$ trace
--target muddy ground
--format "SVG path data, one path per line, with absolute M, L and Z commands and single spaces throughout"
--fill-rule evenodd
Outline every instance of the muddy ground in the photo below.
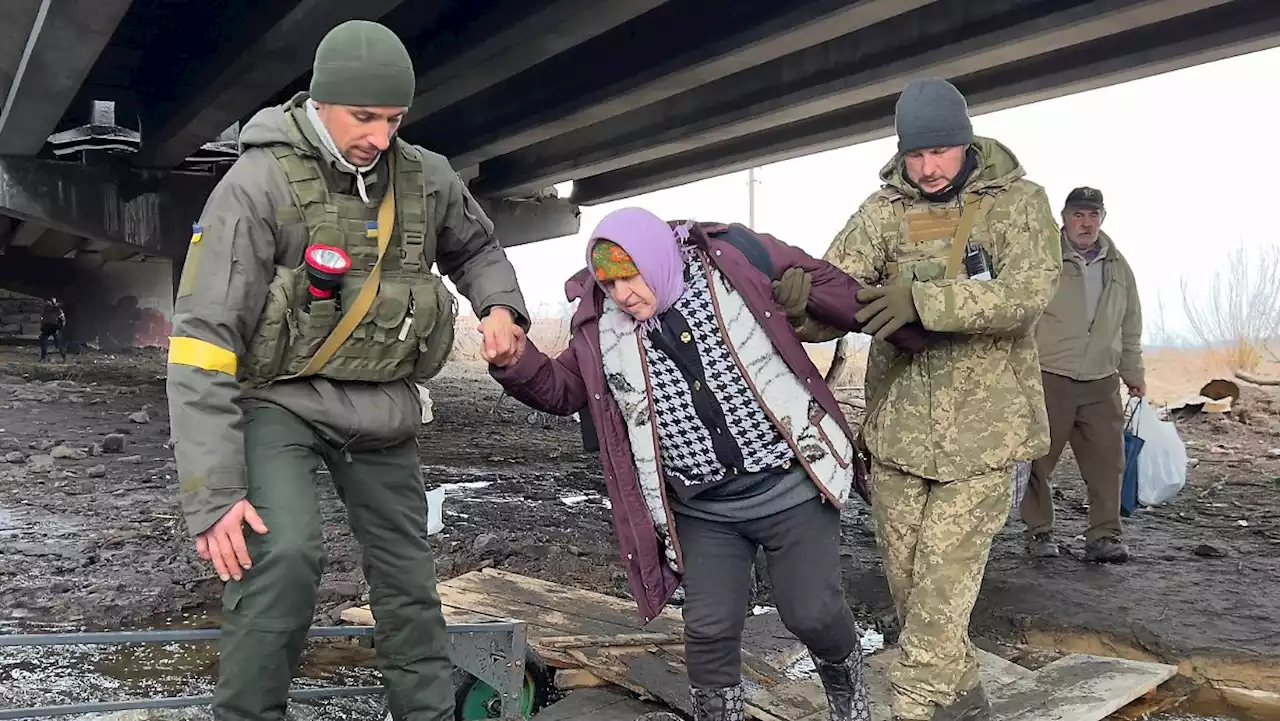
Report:
M 36 363 L 30 349 L 4 349 L 0 359 L 0 632 L 62 628 L 112 629 L 212 623 L 220 585 L 211 568 L 196 556 L 179 513 L 163 383 L 163 355 L 151 351 L 119 356 L 86 355 L 64 362 Z M 1023 554 L 1019 522 L 1012 518 L 993 550 L 973 628 L 993 647 L 1008 651 L 1028 641 L 1082 649 L 1109 647 L 1114 652 L 1183 664 L 1190 675 L 1235 677 L 1240 684 L 1280 692 L 1280 626 L 1280 520 L 1280 396 L 1250 388 L 1235 413 L 1178 421 L 1190 455 L 1198 460 L 1181 495 L 1167 506 L 1143 511 L 1126 522 L 1134 561 L 1119 567 L 1083 563 L 1082 542 L 1071 537 L 1084 529 L 1083 487 L 1069 453 L 1058 472 L 1060 534 L 1071 552 L 1058 559 L 1031 562 Z M 422 460 L 430 483 L 449 484 L 439 570 L 443 579 L 489 565 L 625 597 L 625 575 L 616 558 L 596 457 L 583 453 L 576 423 L 538 417 L 510 399 L 495 407 L 500 389 L 476 366 L 455 365 L 431 384 L 436 419 L 421 432 Z M 315 621 L 331 625 L 343 609 L 368 597 L 342 507 L 324 476 L 320 482 L 329 559 Z M 865 508 L 855 500 L 846 512 L 844 559 L 848 599 L 868 625 L 878 623 L 890 606 Z M 29 704 L 12 683 L 39 663 L 0 655 L 0 707 Z M 213 656 L 205 652 L 170 667 L 208 679 L 213 670 Z M 124 683 L 129 673 L 109 670 L 118 660 L 94 662 L 99 671 Z M 757 602 L 768 604 L 767 583 Z

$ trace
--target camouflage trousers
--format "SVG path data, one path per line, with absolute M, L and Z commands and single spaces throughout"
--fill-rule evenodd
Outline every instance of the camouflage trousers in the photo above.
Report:
M 447 631 L 437 591 L 433 554 L 427 540 L 427 507 L 415 439 L 385 449 L 347 453 L 321 439 L 312 427 L 293 414 L 278 407 L 254 407 L 247 409 L 244 435 L 249 497 L 269 531 L 261 536 L 246 528 L 246 542 L 253 564 L 241 581 L 228 583 L 224 589 L 217 686 L 212 707 L 217 721 L 284 721 L 288 691 L 306 642 L 325 559 L 322 518 L 316 479 L 322 461 L 328 469 L 363 553 L 362 565 L 371 590 L 370 600 L 376 621 L 375 650 L 387 691 L 387 701 L 394 721 L 453 721 L 454 697 Z
M 894 718 L 924 721 L 980 682 L 975 648 L 968 635 L 970 616 L 978 595 L 994 535 L 1005 525 L 1011 506 L 1010 468 L 955 482 L 934 482 L 873 462 L 872 475 L 872 512 L 887 578 L 902 629 L 900 637 L 901 656 L 889 671 Z

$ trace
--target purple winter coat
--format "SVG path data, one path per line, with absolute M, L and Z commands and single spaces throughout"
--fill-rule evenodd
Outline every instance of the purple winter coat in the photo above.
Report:
M 585 267 L 566 282 L 566 296 L 570 301 L 582 299 L 571 320 L 571 339 L 567 349 L 552 360 L 529 342 L 520 360 L 505 369 L 490 365 L 490 374 L 514 398 L 533 408 L 555 415 L 569 415 L 587 408 L 598 434 L 601 459 L 621 557 L 626 565 L 630 590 L 645 624 L 657 616 L 680 584 L 679 575 L 666 563 L 634 465 L 625 421 L 605 382 L 598 330 L 605 295 Z M 863 286 L 834 266 L 766 234 L 756 234 L 775 268 L 773 279 L 766 277 L 734 245 L 719 236 L 728 229 L 724 224 L 700 223 L 691 232 L 691 241 L 737 290 L 788 366 L 805 381 L 821 408 L 836 419 L 851 440 L 855 437 L 830 389 L 796 337 L 781 306 L 774 300 L 772 282 L 788 269 L 798 266 L 811 274 L 812 286 L 808 309 L 809 315 L 831 326 L 857 332 L 861 325 L 853 316 L 862 306 L 854 296 Z M 909 353 L 923 348 L 927 332 L 916 323 L 896 331 L 888 340 Z M 866 471 L 859 457 L 853 487 L 865 498 Z M 674 541 L 675 527 L 669 527 Z

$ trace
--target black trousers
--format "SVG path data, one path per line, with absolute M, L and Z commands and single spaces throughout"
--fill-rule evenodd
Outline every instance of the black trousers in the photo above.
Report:
M 686 661 L 690 684 L 698 688 L 722 688 L 740 683 L 742 633 L 751 597 L 751 570 L 757 546 L 764 547 L 773 599 L 784 625 L 821 660 L 842 662 L 859 644 L 852 614 L 843 595 L 839 555 L 840 535 L 839 512 L 819 497 L 788 510 L 762 519 L 724 524 L 676 514 L 676 529 L 685 564 L 684 586 L 686 597 L 682 610 L 685 626 Z

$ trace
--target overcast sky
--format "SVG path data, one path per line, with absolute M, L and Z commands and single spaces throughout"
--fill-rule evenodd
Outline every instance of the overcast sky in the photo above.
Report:
M 1148 321 L 1148 342 L 1155 319 L 1158 294 L 1163 296 L 1166 326 L 1185 331 L 1180 278 L 1205 293 L 1208 275 L 1230 248 L 1241 242 L 1257 246 L 1280 241 L 1280 196 L 1268 199 L 1254 188 L 1280 170 L 1280 139 L 1277 135 L 1275 79 L 1280 76 L 1280 49 L 1273 49 L 1092 91 L 974 117 L 975 132 L 1002 140 L 1019 158 L 1031 179 L 1045 187 L 1057 213 L 1068 191 L 1081 184 L 1103 190 L 1109 212 L 1103 226 L 1135 268 Z M 893 155 L 896 139 L 889 138 L 760 167 L 757 171 L 756 228 L 820 256 L 860 202 L 878 187 L 877 171 Z M 611 203 L 582 208 L 580 234 L 507 250 L 533 313 L 554 313 L 563 301 L 563 281 L 583 266 L 585 239 L 602 216 L 613 209 L 637 204 L 666 218 L 691 217 L 705 221 L 748 222 L 747 175 L 744 171 Z

